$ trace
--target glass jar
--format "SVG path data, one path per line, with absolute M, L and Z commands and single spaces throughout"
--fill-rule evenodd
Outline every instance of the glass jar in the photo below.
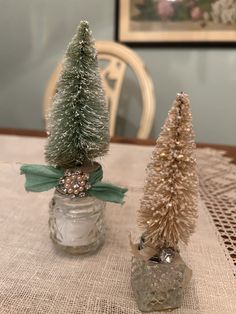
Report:
M 105 208 L 105 202 L 93 197 L 85 196 L 87 197 L 76 197 L 72 199 L 67 195 L 63 195 L 56 191 L 49 205 L 49 221 L 50 237 L 55 244 L 67 252 L 74 254 L 82 254 L 95 252 L 104 242 L 104 217 L 103 212 Z
M 152 259 L 145 261 L 135 256 L 132 256 L 131 265 L 131 284 L 139 310 L 144 312 L 165 311 L 171 311 L 181 306 L 182 302 L 183 292 L 191 277 L 192 272 L 184 262 L 178 252 L 176 252 L 173 259 L 170 259 L 170 255 L 165 252 L 161 252 L 161 255 L 156 259 Z M 163 260 L 161 256 L 165 257 Z

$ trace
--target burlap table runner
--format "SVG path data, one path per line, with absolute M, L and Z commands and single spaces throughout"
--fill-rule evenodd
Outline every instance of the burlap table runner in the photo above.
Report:
M 26 193 L 23 188 L 24 178 L 19 175 L 19 165 L 13 161 L 26 162 L 42 162 L 43 139 L 0 137 L 0 144 L 5 148 L 0 158 L 4 162 L 0 163 L 0 253 L 0 313 L 117 313 L 121 314 L 140 313 L 133 298 L 130 286 L 130 257 L 128 241 L 128 235 L 130 230 L 135 238 L 139 235 L 136 225 L 136 211 L 139 205 L 145 173 L 144 169 L 150 155 L 152 148 L 126 145 L 112 145 L 110 155 L 103 160 L 106 179 L 119 184 L 126 185 L 130 189 L 124 206 L 119 206 L 112 204 L 107 204 L 106 215 L 106 241 L 104 246 L 96 255 L 88 257 L 75 257 L 56 250 L 48 237 L 48 203 L 52 195 L 52 191 L 44 193 Z M 187 248 L 182 248 L 182 255 L 186 262 L 193 269 L 193 277 L 184 297 L 183 306 L 172 313 L 207 313 L 236 313 L 235 284 L 233 273 L 234 267 L 229 252 L 225 246 L 210 214 L 203 201 L 199 201 L 199 217 L 196 232 Z M 21 151 L 22 147 L 28 147 L 28 151 Z

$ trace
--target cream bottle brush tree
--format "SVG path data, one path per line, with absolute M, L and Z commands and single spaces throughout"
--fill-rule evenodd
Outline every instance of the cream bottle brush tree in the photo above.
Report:
M 190 105 L 188 95 L 181 93 L 176 95 L 176 99 L 169 113 L 152 155 L 152 159 L 147 168 L 147 177 L 144 189 L 144 193 L 138 213 L 138 221 L 144 232 L 144 246 L 148 246 L 156 250 L 165 247 L 177 248 L 179 240 L 187 244 L 189 237 L 193 233 L 197 216 L 198 180 L 196 171 L 195 146 L 192 124 L 192 116 L 190 110 Z
M 179 253 L 178 243 L 181 241 L 187 244 L 189 237 L 193 233 L 197 216 L 198 192 L 198 180 L 196 172 L 195 145 L 192 127 L 192 117 L 190 112 L 188 95 L 180 93 L 173 104 L 153 152 L 151 161 L 147 168 L 147 177 L 144 189 L 144 193 L 138 213 L 138 221 L 143 230 L 143 234 L 140 243 L 135 245 L 131 242 L 132 255 L 131 268 L 131 284 L 139 309 L 146 312 L 172 310 L 181 306 L 182 302 L 183 291 L 190 279 L 192 272 L 184 262 Z

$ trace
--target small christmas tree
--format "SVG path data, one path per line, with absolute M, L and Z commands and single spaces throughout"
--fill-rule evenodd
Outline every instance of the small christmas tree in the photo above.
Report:
M 72 168 L 82 164 L 88 163 L 97 157 L 102 156 L 108 151 L 109 139 L 109 116 L 100 77 L 97 60 L 97 53 L 95 49 L 94 41 L 91 36 L 91 32 L 87 21 L 82 21 L 79 26 L 76 34 L 73 38 L 68 47 L 63 64 L 63 68 L 58 82 L 54 99 L 51 111 L 49 115 L 49 135 L 48 142 L 45 149 L 45 155 L 46 161 L 50 164 L 60 166 L 64 168 Z
M 61 74 L 57 86 L 53 103 L 49 116 L 49 136 L 45 151 L 45 159 L 51 165 L 36 165 L 26 164 L 21 166 L 21 173 L 26 176 L 25 188 L 27 191 L 40 192 L 55 188 L 49 211 L 49 222 L 50 236 L 54 243 L 63 249 L 73 254 L 83 254 L 96 251 L 102 244 L 104 239 L 104 230 L 103 210 L 106 202 L 110 202 L 122 204 L 127 189 L 103 182 L 103 168 L 94 159 L 105 154 L 108 150 L 109 142 L 109 124 L 108 109 L 106 104 L 99 74 L 96 51 L 89 27 L 88 22 L 82 21 L 76 34 L 69 45 L 66 53 Z
M 194 230 L 197 213 L 198 181 L 196 171 L 196 161 L 194 156 L 195 146 L 194 137 L 192 127 L 192 118 L 189 106 L 189 98 L 185 93 L 178 94 L 170 112 L 160 135 L 156 143 L 151 162 L 148 166 L 148 174 L 138 218 L 140 225 L 144 230 L 144 244 L 155 249 L 170 248 L 176 249 L 179 240 L 187 243 L 190 236 Z
M 103 174 L 102 166 L 93 159 L 102 156 L 108 151 L 109 145 L 109 115 L 100 78 L 94 40 L 92 39 L 91 32 L 87 21 L 82 21 L 79 26 L 76 34 L 69 45 L 66 52 L 61 73 L 57 84 L 56 93 L 49 114 L 49 136 L 47 144 L 45 148 L 45 158 L 49 165 L 23 165 L 21 168 L 21 173 L 26 175 L 26 182 L 25 187 L 27 191 L 41 192 L 54 188 L 60 193 L 64 195 L 68 195 L 72 198 L 77 197 L 92 196 L 101 200 L 118 203 L 123 203 L 124 195 L 127 189 L 118 187 L 111 184 L 102 182 Z

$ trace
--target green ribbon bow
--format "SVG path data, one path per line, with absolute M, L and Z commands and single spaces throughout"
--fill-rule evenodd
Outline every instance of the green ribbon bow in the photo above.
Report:
M 39 192 L 46 191 L 55 187 L 58 185 L 60 178 L 65 174 L 65 169 L 53 167 L 54 166 L 38 165 L 34 165 L 26 164 L 21 166 L 21 174 L 24 174 L 26 177 L 25 187 L 26 191 Z M 103 171 L 101 165 L 95 171 L 90 174 L 89 181 L 91 188 L 86 192 L 88 196 L 93 196 L 101 200 L 111 202 L 124 204 L 123 199 L 127 190 L 126 188 L 121 188 L 117 186 L 113 185 L 109 183 L 105 183 L 101 182 L 103 175 Z

